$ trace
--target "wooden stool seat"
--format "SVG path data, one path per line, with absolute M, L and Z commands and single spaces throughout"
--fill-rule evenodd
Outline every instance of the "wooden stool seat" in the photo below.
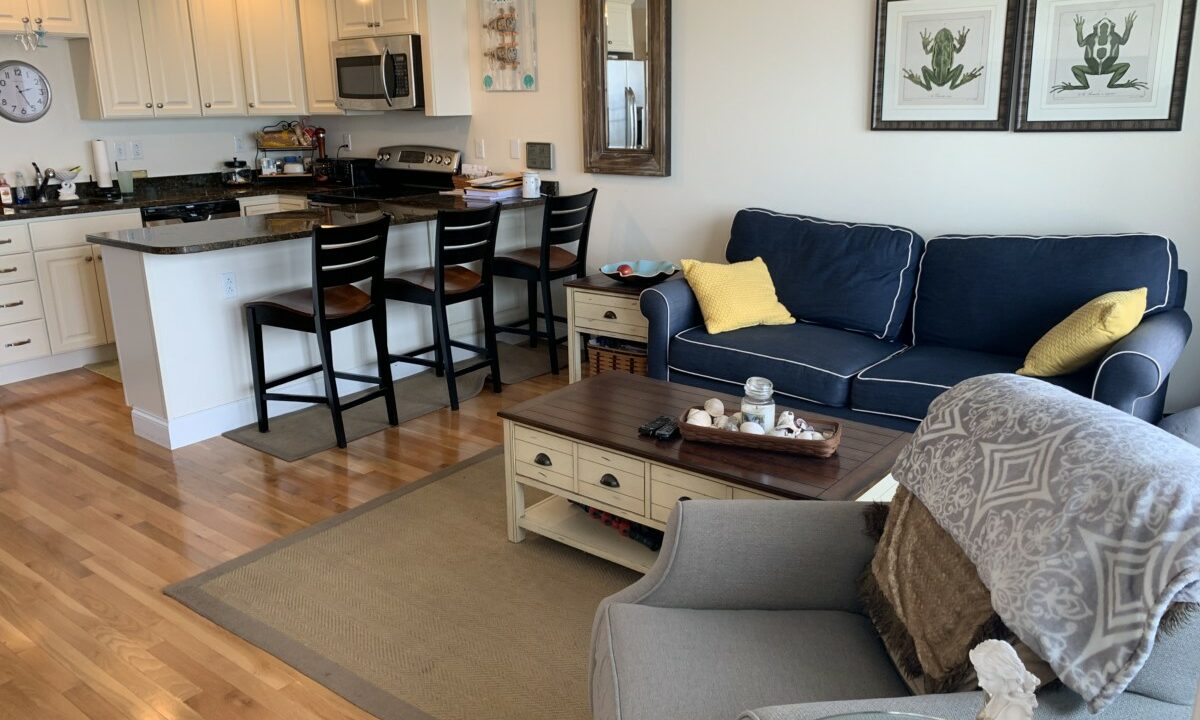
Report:
M 370 295 L 354 286 L 349 285 L 330 288 L 324 290 L 326 314 L 327 319 L 339 319 L 359 313 L 369 308 L 372 300 Z M 245 307 L 268 308 L 294 314 L 302 318 L 312 319 L 314 313 L 312 288 L 304 288 L 271 296 L 247 303 Z
M 437 291 L 437 272 L 435 268 L 424 268 L 405 272 L 385 279 L 389 286 L 389 298 L 397 299 L 393 293 L 406 291 L 404 285 L 410 286 L 410 290 L 430 295 Z M 462 266 L 451 266 L 444 269 L 444 291 L 447 296 L 451 296 L 466 293 L 479 288 L 484 282 L 480 274 Z
M 496 272 L 510 278 L 512 272 L 520 272 L 521 267 L 527 268 L 535 279 L 541 267 L 541 248 L 526 248 L 497 256 L 496 261 Z M 551 273 L 573 268 L 578 261 L 576 254 L 557 247 L 550 247 L 548 255 L 549 269 Z

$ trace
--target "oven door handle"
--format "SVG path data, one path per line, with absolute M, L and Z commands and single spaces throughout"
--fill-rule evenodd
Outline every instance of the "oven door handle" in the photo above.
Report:
M 386 47 L 383 50 L 381 57 L 380 69 L 383 93 L 384 98 L 390 108 L 394 107 L 388 87 L 387 78 L 388 60 L 390 53 Z

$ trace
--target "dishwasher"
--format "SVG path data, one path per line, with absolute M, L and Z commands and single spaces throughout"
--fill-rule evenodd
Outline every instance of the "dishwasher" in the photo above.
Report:
M 240 217 L 241 209 L 237 200 L 222 200 L 142 208 L 141 213 L 144 228 L 172 224 L 199 222 L 218 219 Z

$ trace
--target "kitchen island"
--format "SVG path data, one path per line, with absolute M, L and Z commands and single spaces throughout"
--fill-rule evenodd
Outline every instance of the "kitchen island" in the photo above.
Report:
M 311 235 L 315 225 L 363 222 L 385 212 L 391 216 L 386 265 L 389 274 L 433 265 L 436 211 L 463 207 L 461 198 L 435 195 L 410 198 L 398 203 L 368 203 L 87 235 L 89 242 L 104 246 L 104 266 L 126 399 L 136 434 L 173 450 L 254 422 L 249 353 L 242 304 L 260 297 L 311 286 Z M 264 327 L 264 349 L 268 377 L 278 377 L 320 363 L 313 335 Z M 542 200 L 517 200 L 503 203 L 497 246 L 498 253 L 536 245 L 540 237 Z M 396 354 L 432 344 L 432 329 L 427 308 L 401 303 L 388 303 L 389 349 Z M 368 324 L 334 333 L 334 358 L 338 370 L 364 372 L 376 362 Z M 525 314 L 524 284 L 500 282 L 496 291 L 496 315 L 501 324 Z M 452 337 L 469 340 L 483 328 L 478 303 L 466 303 L 449 308 Z M 321 394 L 319 374 L 282 387 L 281 392 Z M 301 408 L 300 404 L 270 403 L 272 416 Z M 364 386 L 341 381 L 340 389 L 345 394 Z M 398 375 L 419 370 L 412 365 L 397 365 Z

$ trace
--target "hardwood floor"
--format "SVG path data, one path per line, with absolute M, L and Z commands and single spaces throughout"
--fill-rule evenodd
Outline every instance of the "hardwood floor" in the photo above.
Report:
M 347 450 L 331 450 L 289 465 L 221 437 L 172 452 L 133 436 L 120 385 L 85 370 L 80 370 L 0 388 L 0 720 L 168 720 L 173 719 L 354 720 L 372 717 L 291 668 L 162 595 L 162 588 L 502 443 L 502 429 L 496 411 L 566 384 L 566 374 L 544 376 L 466 401 L 458 414 L 445 409 L 352 443 Z

